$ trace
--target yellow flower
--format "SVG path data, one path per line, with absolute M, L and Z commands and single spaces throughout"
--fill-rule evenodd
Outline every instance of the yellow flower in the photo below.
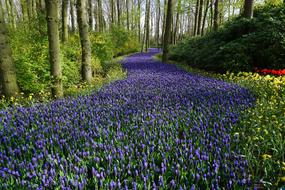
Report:
M 280 178 L 281 182 L 285 182 L 285 176 L 281 177 Z
M 273 156 L 268 154 L 263 154 L 262 156 L 263 160 L 266 160 L 271 158 Z

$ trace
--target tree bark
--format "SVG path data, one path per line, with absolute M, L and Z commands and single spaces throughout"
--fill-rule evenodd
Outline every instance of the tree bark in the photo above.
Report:
M 99 31 L 102 32 L 104 31 L 104 18 L 103 14 L 102 1 L 100 0 L 98 0 L 98 19 L 99 27 Z
M 1 7 L 0 12 L 0 79 L 3 92 L 6 97 L 16 96 L 19 92 L 19 88 L 17 82 L 16 74 L 16 70 L 12 57 L 12 51 L 8 41 L 8 36 L 6 26 L 5 24 L 3 15 L 4 15 L 2 11 L 3 9 Z
M 198 20 L 199 10 L 199 0 L 196 0 L 196 5 L 195 16 L 194 20 L 195 18 L 194 24 L 194 28 L 193 33 L 194 37 L 197 33 Z
M 219 0 L 215 0 L 214 7 L 214 20 L 213 18 L 214 22 L 214 31 L 217 31 L 219 26 L 219 13 L 220 15 L 219 10 Z
M 74 10 L 74 0 L 70 0 L 70 9 L 71 23 L 71 31 L 74 32 L 75 30 L 75 17 L 74 13 L 75 15 Z
M 118 26 L 122 25 L 121 24 L 121 15 L 120 4 L 120 0 L 117 0 L 117 15 L 118 19 L 117 17 L 118 21 L 116 22 L 118 22 Z
M 144 36 L 145 36 L 144 38 L 145 44 L 144 48 L 143 48 L 145 52 L 147 52 L 149 47 L 149 41 L 150 25 L 150 0 L 146 0 L 146 8 L 145 23 L 145 31 Z
M 160 42 L 159 38 L 160 40 L 160 21 L 161 13 L 160 4 L 160 0 L 157 0 L 156 4 L 157 6 L 157 15 L 156 30 L 156 44 L 158 48 L 160 43 Z
M 138 27 L 137 25 L 138 29 L 138 37 L 140 43 L 141 41 L 141 24 L 140 20 L 141 16 L 141 0 L 138 0 L 138 16 L 137 23 Z
M 82 77 L 83 81 L 87 82 L 89 85 L 92 81 L 92 77 L 91 60 L 91 46 L 88 32 L 88 28 L 87 17 L 86 8 L 87 0 L 77 0 L 77 15 L 79 28 L 79 32 L 81 41 L 82 53 L 82 71 L 81 69 Z
M 114 24 L 115 22 L 115 13 L 114 15 L 115 9 L 114 11 L 115 7 L 114 4 L 114 0 L 110 0 L 110 4 L 111 18 L 111 23 Z
M 127 30 L 130 30 L 130 25 L 129 12 L 129 0 L 126 0 L 126 6 L 127 20 Z
M 63 43 L 67 41 L 68 39 L 68 14 L 67 10 L 68 12 L 67 6 L 68 8 L 68 0 L 63 0 L 62 3 L 62 41 Z
M 173 43 L 176 44 L 177 36 L 178 29 L 179 25 L 180 18 L 181 6 L 181 0 L 178 0 L 177 10 L 176 17 L 175 26 L 173 39 Z
M 88 11 L 89 23 L 89 27 L 91 31 L 93 28 L 93 7 L 92 0 L 88 0 Z
M 202 29 L 201 34 L 203 35 L 204 34 L 204 30 L 206 21 L 207 13 L 208 15 L 209 4 L 209 0 L 207 0 L 206 4 L 206 8 L 204 12 L 203 20 L 202 25 Z
M 60 58 L 60 45 L 59 41 L 58 20 L 58 4 L 59 6 L 58 0 L 46 0 L 46 12 L 47 18 L 46 16 L 47 22 L 48 31 L 49 49 L 49 56 L 51 72 L 52 84 L 52 94 L 53 98 L 59 98 L 63 96 L 62 85 L 62 74 Z
M 201 33 L 201 28 L 202 20 L 203 6 L 203 0 L 200 0 L 199 10 L 198 19 L 197 31 L 197 35 L 200 35 Z
M 166 19 L 165 30 L 164 35 L 163 52 L 162 61 L 164 62 L 168 62 L 169 50 L 169 45 L 171 30 L 172 13 L 172 2 L 173 4 L 172 0 L 168 0 L 167 12 Z
M 243 16 L 247 18 L 252 18 L 253 16 L 253 10 L 254 4 L 254 0 L 245 0 L 244 3 L 244 7 Z

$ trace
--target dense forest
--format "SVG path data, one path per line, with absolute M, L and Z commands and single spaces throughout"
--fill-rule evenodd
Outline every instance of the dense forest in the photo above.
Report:
M 59 0 L 0 0 L 0 189 L 161 189 L 281 189 L 285 187 L 285 12 L 285 2 L 279 0 Z
M 84 82 L 91 84 L 94 77 L 101 78 L 107 70 L 101 68 L 115 56 L 122 55 L 140 50 L 145 52 L 150 46 L 163 47 L 166 56 L 168 54 L 168 43 L 175 44 L 186 37 L 193 36 L 202 36 L 210 31 L 217 30 L 219 26 L 237 15 L 242 14 L 246 17 L 252 17 L 253 11 L 253 1 L 228 1 L 222 2 L 210 0 L 205 1 L 201 0 L 193 1 L 189 0 L 165 1 L 119 0 L 102 1 L 98 0 L 80 1 L 70 0 L 56 1 L 32 0 L 28 1 L 16 0 L 1 0 L 1 63 L 2 93 L 8 97 L 20 92 L 38 94 L 51 88 L 52 97 L 62 97 L 64 93 L 70 86 Z

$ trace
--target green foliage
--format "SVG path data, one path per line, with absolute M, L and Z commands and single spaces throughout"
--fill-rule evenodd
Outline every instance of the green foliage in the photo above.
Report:
M 114 26 L 116 25 L 112 26 L 111 33 L 112 40 L 114 44 L 114 55 L 117 56 L 123 55 L 135 52 L 139 50 L 139 43 L 137 39 L 137 36 L 132 32 L 126 30 L 125 28 L 116 26 Z
M 171 49 L 171 59 L 179 61 L 185 61 L 194 67 L 211 71 L 222 72 L 230 71 L 234 72 L 245 71 L 252 71 L 255 67 L 277 69 L 285 68 L 285 6 L 278 6 L 268 5 L 266 6 L 255 10 L 255 15 L 253 19 L 248 19 L 239 17 L 229 22 L 223 27 L 216 32 L 209 33 L 208 35 L 202 37 L 190 38 L 180 43 Z

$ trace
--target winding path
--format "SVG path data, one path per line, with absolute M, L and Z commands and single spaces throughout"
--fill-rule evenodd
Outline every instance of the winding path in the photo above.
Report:
M 252 105 L 255 100 L 248 91 L 236 85 L 188 73 L 170 65 L 153 60 L 152 56 L 157 53 L 157 49 L 150 49 L 150 53 L 140 53 L 130 56 L 123 61 L 123 66 L 128 72 L 127 79 L 112 83 L 93 95 L 68 98 L 45 105 L 40 105 L 29 108 L 16 108 L 6 111 L 0 111 L 0 188 L 25 186 L 29 188 L 51 187 L 90 189 L 142 189 L 146 188 L 179 189 L 202 189 L 224 187 L 229 190 L 235 186 L 245 186 L 249 184 L 247 165 L 246 160 L 239 156 L 239 147 L 231 146 L 236 139 L 231 138 L 231 128 L 238 120 L 240 111 Z

